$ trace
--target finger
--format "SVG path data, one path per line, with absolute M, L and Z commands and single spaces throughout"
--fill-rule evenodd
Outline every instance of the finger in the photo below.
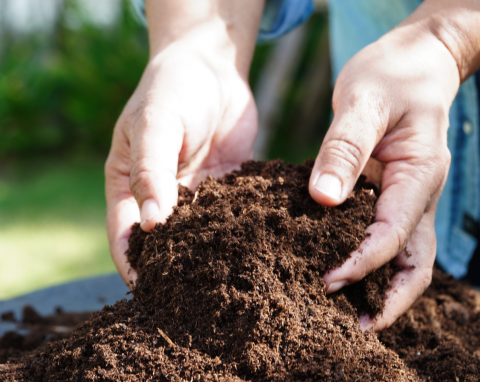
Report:
M 381 315 L 373 319 L 369 317 L 362 317 L 360 323 L 363 330 L 373 327 L 376 331 L 380 331 L 388 327 L 414 303 L 423 293 L 430 284 L 432 275 L 432 269 L 434 264 L 436 252 L 436 237 L 434 225 L 435 216 L 434 211 L 430 211 L 424 217 L 413 234 L 407 246 L 407 250 L 403 252 L 394 259 L 392 264 L 403 269 L 395 275 L 391 282 L 391 287 L 387 292 L 387 298 L 384 309 Z
M 128 247 L 128 242 L 131 232 L 131 228 L 134 223 L 139 221 L 139 215 L 138 206 L 133 195 L 129 196 L 125 195 L 112 201 L 107 211 L 107 230 L 112 258 L 122 278 L 129 288 L 132 288 L 137 278 L 137 273 L 135 269 L 131 268 L 126 255 Z M 128 186 L 128 178 L 127 183 Z
M 122 278 L 128 287 L 132 288 L 137 276 L 136 271 L 130 267 L 127 259 L 126 252 L 128 248 L 128 241 L 131 231 L 131 226 L 136 222 L 140 222 L 140 216 L 138 206 L 130 190 L 129 183 L 129 152 L 128 141 L 121 131 L 115 129 L 111 150 L 105 166 L 106 188 L 107 214 L 107 231 L 112 258 Z
M 346 286 L 361 280 L 368 274 L 377 269 L 394 258 L 403 251 L 413 232 L 423 227 L 433 227 L 435 215 L 436 204 L 442 188 L 442 180 L 439 184 L 428 177 L 425 173 L 435 171 L 419 171 L 420 165 L 410 169 L 410 165 L 399 162 L 386 164 L 383 183 L 387 185 L 382 188 L 382 192 L 377 202 L 377 209 L 374 223 L 367 228 L 367 236 L 360 246 L 342 266 L 325 274 L 324 279 L 327 286 L 327 293 L 332 293 Z M 427 187 L 430 183 L 432 189 L 437 188 L 433 197 Z
M 248 89 L 243 91 L 237 91 L 236 95 L 238 98 L 224 115 L 223 122 L 219 124 L 212 137 L 210 145 L 205 145 L 208 151 L 203 156 L 199 149 L 194 158 L 190 158 L 187 165 L 180 168 L 177 177 L 180 183 L 194 190 L 201 181 L 209 175 L 215 178 L 221 177 L 225 174 L 241 168 L 241 164 L 245 161 L 253 159 L 253 145 L 257 133 L 258 119 L 257 110 L 251 93 Z M 199 134 L 194 135 L 198 138 Z
M 176 175 L 177 175 L 179 155 L 182 147 L 184 131 L 183 125 L 179 117 L 166 109 L 149 107 L 144 107 L 134 119 L 132 125 L 128 129 L 132 132 L 130 137 L 131 155 L 130 188 L 140 208 L 141 228 L 148 232 L 158 223 L 164 223 L 176 204 L 178 196 Z
M 432 275 L 433 262 L 430 267 L 426 267 L 413 269 L 405 269 L 394 276 L 391 282 L 391 289 L 387 291 L 387 298 L 384 310 L 380 315 L 373 319 L 367 315 L 363 315 L 359 318 L 360 326 L 363 331 L 367 330 L 373 327 L 376 332 L 381 331 L 391 326 L 396 320 L 400 316 L 409 309 L 412 304 L 420 297 L 430 284 Z
M 359 318 L 360 328 L 364 331 L 368 330 L 372 328 L 378 332 L 387 328 L 393 324 L 399 316 L 403 314 L 421 295 L 429 285 L 431 280 L 432 268 L 423 268 L 425 269 L 405 270 L 398 273 L 392 280 L 392 288 L 387 293 L 387 298 L 384 310 L 380 315 L 373 319 L 367 315 L 363 315 Z
M 369 158 L 362 172 L 362 175 L 366 176 L 366 182 L 373 183 L 371 184 L 375 185 L 379 190 L 381 185 L 381 180 L 384 170 L 385 164 L 373 158 Z
M 309 190 L 312 198 L 322 205 L 331 206 L 339 205 L 348 197 L 372 152 L 374 148 L 386 131 L 388 123 L 388 116 L 381 112 L 381 108 L 373 102 L 353 100 L 349 102 L 343 102 L 335 112 L 335 117 L 325 137 L 314 165 L 310 179 Z M 374 110 L 369 113 L 365 110 Z

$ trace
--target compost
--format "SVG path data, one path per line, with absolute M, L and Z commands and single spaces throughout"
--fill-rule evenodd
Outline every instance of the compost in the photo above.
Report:
M 4 363 L 9 359 L 19 358 L 32 353 L 32 350 L 43 348 L 50 342 L 68 337 L 73 329 L 90 318 L 91 313 L 73 313 L 63 312 L 61 308 L 57 308 L 54 314 L 46 316 L 42 316 L 28 305 L 23 308 L 21 320 L 15 316 L 13 312 L 4 312 L 0 318 L 3 321 L 9 321 L 17 324 L 17 330 L 13 330 L 6 333 L 0 337 L 0 364 Z
M 179 204 L 165 226 L 159 225 L 147 235 L 137 225 L 133 226 L 127 254 L 130 263 L 139 273 L 131 301 L 122 300 L 95 313 L 66 338 L 52 342 L 33 353 L 0 366 L 0 379 L 7 381 L 361 381 L 478 381 L 480 333 L 480 298 L 477 292 L 436 271 L 433 285 L 398 322 L 378 337 L 371 331 L 362 333 L 358 326 L 358 314 L 365 313 L 374 316 L 381 313 L 389 283 L 397 269 L 388 264 L 354 285 L 327 297 L 322 275 L 345 261 L 365 237 L 365 229 L 373 220 L 376 197 L 373 187 L 361 179 L 345 203 L 336 208 L 326 208 L 314 202 L 308 194 L 308 182 L 313 162 L 309 161 L 304 165 L 283 165 L 279 160 L 266 163 L 249 161 L 241 169 L 218 180 L 207 178 L 193 194 L 183 187 L 179 191 Z

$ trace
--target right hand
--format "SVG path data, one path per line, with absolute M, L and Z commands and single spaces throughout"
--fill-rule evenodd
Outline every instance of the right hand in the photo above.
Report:
M 400 270 L 393 278 L 383 313 L 373 321 L 367 315 L 360 318 L 361 329 L 373 328 L 378 331 L 390 326 L 424 291 L 430 283 L 436 253 L 435 216 L 438 201 L 446 181 L 450 162 L 450 155 L 447 145 L 447 131 L 449 124 L 449 111 L 462 79 L 456 58 L 438 35 L 438 13 L 448 15 L 441 2 L 427 1 L 401 25 L 355 55 L 343 68 L 336 82 L 333 98 L 334 119 L 321 147 L 310 180 L 310 193 L 317 202 L 332 207 L 346 201 L 370 157 L 375 158 L 385 166 L 369 172 L 381 185 L 374 222 L 367 229 L 367 236 L 360 246 L 342 266 L 324 274 L 328 294 L 335 292 L 347 285 L 353 284 L 391 260 Z M 449 30 L 443 34 L 449 41 L 462 39 Z

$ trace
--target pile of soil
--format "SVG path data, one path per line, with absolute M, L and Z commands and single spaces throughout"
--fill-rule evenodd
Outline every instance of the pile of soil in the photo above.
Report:
M 21 321 L 18 321 L 13 312 L 5 312 L 1 315 L 0 320 L 7 322 L 12 322 L 17 324 L 17 330 L 13 330 L 6 333 L 0 338 L 0 364 L 7 362 L 7 360 L 29 355 L 33 351 L 45 347 L 47 343 L 68 337 L 73 329 L 90 318 L 91 313 L 69 313 L 63 312 L 61 308 L 56 309 L 55 314 L 46 316 L 42 316 L 28 305 L 23 308 Z
M 480 380 L 480 292 L 456 280 L 451 276 L 434 268 L 432 284 L 410 309 L 396 321 L 392 327 L 380 333 L 379 338 L 388 348 L 396 352 L 405 362 L 409 367 L 417 371 L 418 375 L 426 381 L 459 381 L 476 382 Z
M 381 336 L 383 345 L 373 332 L 362 333 L 358 326 L 358 313 L 367 313 L 373 316 L 381 312 L 394 268 L 388 264 L 358 283 L 327 298 L 322 274 L 342 264 L 365 237 L 365 229 L 373 221 L 376 196 L 371 187 L 361 179 L 346 202 L 337 208 L 326 208 L 315 203 L 308 194 L 308 182 L 313 162 L 295 166 L 274 162 L 246 162 L 241 169 L 218 180 L 210 178 L 203 182 L 194 194 L 182 187 L 177 207 L 165 226 L 159 225 L 148 235 L 136 226 L 132 230 L 128 259 L 139 275 L 131 301 L 123 300 L 96 313 L 66 339 L 54 342 L 32 356 L 0 366 L 0 377 L 7 381 L 287 381 L 417 381 L 426 376 L 433 381 L 455 380 L 447 372 L 462 380 L 477 380 L 478 357 L 473 349 L 478 346 L 478 300 L 473 290 L 470 298 L 459 286 L 459 296 L 452 295 L 446 286 L 444 296 L 452 297 L 449 306 L 434 293 L 431 298 L 440 308 L 435 311 L 438 326 L 430 328 L 423 311 L 417 305 L 403 317 L 413 314 L 413 321 L 399 322 Z M 431 352 L 427 369 L 419 359 L 427 350 Z M 454 329 L 457 318 L 466 320 L 465 329 Z M 476 329 L 476 340 L 469 338 Z M 450 366 L 453 362 L 457 367 L 454 372 Z

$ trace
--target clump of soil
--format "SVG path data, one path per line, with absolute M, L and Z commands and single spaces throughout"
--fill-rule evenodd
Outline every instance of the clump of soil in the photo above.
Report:
M 361 179 L 346 202 L 337 208 L 326 208 L 315 203 L 308 194 L 308 182 L 313 162 L 295 166 L 275 162 L 246 162 L 241 169 L 218 180 L 206 179 L 193 194 L 181 188 L 178 207 L 165 225 L 159 225 L 148 235 L 136 226 L 132 230 L 128 259 L 139 275 L 131 301 L 123 300 L 96 313 L 67 338 L 53 343 L 32 357 L 4 365 L 0 377 L 8 381 L 257 381 L 418 381 L 416 365 L 396 348 L 395 333 L 387 349 L 372 332 L 362 333 L 358 326 L 358 314 L 364 312 L 373 316 L 381 312 L 391 277 L 396 271 L 388 264 L 360 282 L 330 297 L 326 296 L 322 275 L 345 261 L 365 237 L 365 229 L 372 222 L 376 197 L 371 187 Z

